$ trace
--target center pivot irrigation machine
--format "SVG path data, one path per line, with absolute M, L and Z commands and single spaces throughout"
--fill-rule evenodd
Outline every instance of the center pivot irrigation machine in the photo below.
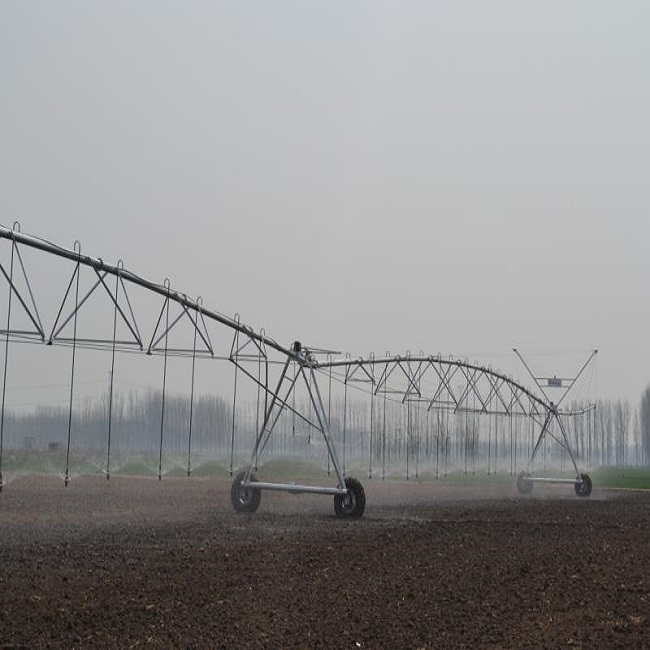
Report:
M 367 500 L 361 482 L 346 472 L 346 438 L 348 427 L 348 387 L 369 398 L 370 423 L 364 449 L 368 462 L 368 477 L 372 478 L 373 464 L 381 463 L 383 477 L 390 444 L 404 454 L 407 469 L 419 446 L 419 420 L 435 413 L 443 427 L 453 418 L 465 417 L 466 449 L 477 450 L 478 436 L 469 419 L 484 416 L 508 419 L 511 430 L 516 419 L 531 422 L 531 451 L 526 470 L 519 472 L 516 483 L 519 493 L 531 493 L 535 481 L 571 483 L 579 497 L 589 496 L 593 488 L 590 476 L 580 470 L 565 425 L 566 418 L 588 413 L 593 407 L 567 412 L 560 408 L 572 387 L 596 355 L 594 350 L 574 378 L 536 377 L 520 353 L 514 350 L 536 385 L 536 392 L 490 367 L 439 355 L 386 355 L 382 357 L 353 358 L 295 342 L 287 347 L 241 323 L 238 316 L 231 318 L 206 308 L 200 297 L 195 300 L 171 288 L 168 280 L 158 285 L 127 270 L 121 261 L 114 265 L 83 255 L 78 241 L 71 251 L 22 232 L 16 222 L 11 230 L 0 226 L 0 239 L 8 244 L 0 251 L 0 274 L 5 281 L 4 348 L 4 365 L 0 427 L 0 489 L 3 483 L 3 465 L 9 361 L 14 344 L 31 343 L 72 347 L 69 387 L 70 400 L 66 450 L 65 485 L 69 485 L 75 374 L 79 349 L 103 350 L 111 353 L 105 474 L 110 477 L 114 399 L 113 381 L 118 352 L 136 352 L 163 358 L 162 409 L 160 420 L 159 479 L 162 473 L 168 357 L 190 357 L 192 374 L 187 463 L 190 474 L 196 360 L 203 358 L 226 361 L 234 368 L 234 381 L 230 454 L 231 498 L 235 511 L 252 513 L 259 507 L 263 490 L 333 495 L 335 512 L 339 517 L 361 517 Z M 325 445 L 328 465 L 336 478 L 336 486 L 266 481 L 258 479 L 260 460 L 271 446 L 279 424 L 287 415 L 302 424 Z M 257 395 L 254 441 L 250 455 L 239 472 L 234 466 L 238 376 L 246 376 Z M 536 477 L 531 468 L 547 440 L 556 441 L 570 462 L 572 478 Z M 99 298 L 109 307 L 108 318 L 96 325 L 105 335 L 83 331 L 80 316 Z M 390 442 L 388 404 L 400 404 L 407 413 L 402 432 L 405 448 Z M 52 282 L 49 266 L 64 265 L 59 302 L 51 299 L 58 292 L 49 285 L 45 299 L 40 297 L 32 275 L 41 274 L 40 283 Z M 342 418 L 338 416 L 338 437 L 332 434 L 333 381 L 343 387 Z M 44 309 L 53 314 L 51 327 L 46 330 L 40 315 Z M 558 399 L 550 400 L 550 389 L 563 391 Z M 142 314 L 159 314 L 150 324 Z M 174 336 L 184 327 L 180 341 Z

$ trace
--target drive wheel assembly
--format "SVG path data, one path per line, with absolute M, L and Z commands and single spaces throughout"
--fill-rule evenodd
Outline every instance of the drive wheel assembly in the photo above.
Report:
M 345 479 L 345 485 L 347 489 L 347 494 L 337 494 L 334 498 L 334 506 L 335 512 L 338 517 L 361 517 L 365 509 L 365 505 L 366 501 L 365 492 L 361 483 L 357 479 L 349 477 Z
M 577 479 L 581 479 L 581 482 L 575 482 L 575 491 L 577 496 L 582 497 L 587 497 L 591 495 L 592 489 L 592 482 L 588 474 L 582 472 Z
M 523 471 L 518 474 L 516 486 L 520 494 L 530 494 L 533 489 L 533 482 L 530 478 L 530 473 Z
M 236 475 L 231 487 L 231 500 L 234 507 L 237 512 L 248 513 L 252 513 L 256 511 L 260 504 L 261 500 L 261 490 L 250 487 L 241 487 L 246 474 L 246 469 Z M 249 478 L 249 482 L 256 482 L 257 479 L 252 473 Z

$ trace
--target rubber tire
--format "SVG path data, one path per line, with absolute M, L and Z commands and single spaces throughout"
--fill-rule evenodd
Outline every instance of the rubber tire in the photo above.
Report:
M 575 490 L 577 496 L 582 497 L 589 497 L 592 491 L 593 486 L 589 475 L 585 473 L 580 473 L 579 477 L 583 482 L 574 484 Z
M 533 481 L 530 480 L 530 474 L 525 471 L 521 471 L 518 476 L 516 484 L 518 492 L 523 495 L 532 493 L 533 487 Z
M 235 510 L 241 513 L 252 513 L 256 511 L 260 504 L 261 500 L 261 490 L 252 488 L 242 488 L 241 485 L 247 470 L 243 470 L 238 473 L 233 481 L 231 488 L 231 501 Z M 256 483 L 257 479 L 254 474 L 251 474 L 249 480 Z
M 364 489 L 360 481 L 354 478 L 349 477 L 345 479 L 345 485 L 348 491 L 347 494 L 334 495 L 334 508 L 337 517 L 346 518 L 357 518 L 362 516 L 365 509 L 366 499 Z

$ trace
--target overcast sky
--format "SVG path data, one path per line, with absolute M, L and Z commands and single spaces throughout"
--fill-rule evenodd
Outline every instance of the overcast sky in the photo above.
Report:
M 0 4 L 0 222 L 71 248 L 77 238 L 84 253 L 114 263 L 122 257 L 126 267 L 158 283 L 168 276 L 174 288 L 203 298 L 209 308 L 232 315 L 288 345 L 294 339 L 359 355 L 426 351 L 488 360 L 495 366 L 516 367 L 511 348 L 520 347 L 552 374 L 555 355 L 575 351 L 577 365 L 598 347 L 598 396 L 636 399 L 650 381 L 649 220 L 650 102 L 650 4 L 644 1 L 342 2 L 4 2 Z

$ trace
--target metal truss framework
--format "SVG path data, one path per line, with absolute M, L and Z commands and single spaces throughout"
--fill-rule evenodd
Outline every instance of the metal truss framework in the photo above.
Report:
M 17 222 L 11 230 L 0 226 L 0 236 L 10 247 L 8 263 L 0 258 L 0 273 L 9 287 L 4 326 L 0 331 L 6 341 L 0 427 L 0 487 L 2 483 L 2 457 L 9 342 L 23 341 L 72 347 L 72 383 L 74 379 L 75 350 L 78 346 L 111 350 L 114 362 L 116 351 L 134 351 L 152 355 L 201 356 L 233 362 L 235 369 L 235 396 L 239 372 L 252 381 L 264 395 L 263 417 L 247 467 L 236 478 L 231 492 L 234 508 L 251 512 L 258 506 L 261 489 L 334 494 L 337 514 L 354 517 L 362 514 L 365 501 L 363 489 L 355 479 L 347 479 L 330 434 L 330 408 L 326 406 L 320 386 L 333 379 L 381 398 L 415 406 L 425 411 L 438 410 L 454 412 L 530 417 L 541 428 L 528 467 L 532 464 L 543 441 L 548 435 L 567 451 L 575 471 L 575 479 L 559 479 L 574 484 L 578 495 L 587 496 L 592 490 L 587 474 L 581 474 L 561 419 L 560 404 L 579 375 L 584 371 L 595 351 L 574 379 L 565 382 L 568 389 L 556 404 L 545 394 L 542 381 L 532 375 L 541 395 L 500 372 L 462 360 L 438 356 L 414 355 L 356 358 L 337 358 L 296 342 L 287 347 L 241 323 L 238 316 L 231 318 L 205 307 L 201 298 L 194 299 L 172 289 L 168 280 L 161 284 L 152 283 L 124 268 L 122 261 L 114 266 L 82 254 L 79 242 L 70 250 L 22 233 Z M 338 481 L 336 487 L 268 483 L 257 481 L 254 471 L 283 411 L 290 411 L 322 435 Z M 23 252 L 27 249 L 66 260 L 72 266 L 68 282 L 50 329 L 44 327 Z M 92 297 L 100 294 L 112 309 L 112 336 L 85 336 L 78 330 L 78 316 Z M 133 288 L 143 289 L 160 301 L 157 320 L 146 336 L 143 322 L 137 318 Z M 291 398 L 299 385 L 307 392 L 309 408 L 299 408 Z M 171 344 L 171 335 L 182 323 L 190 332 L 182 345 Z M 529 492 L 536 478 L 523 471 L 517 484 L 521 492 Z M 222 352 L 212 342 L 227 333 L 230 347 Z

